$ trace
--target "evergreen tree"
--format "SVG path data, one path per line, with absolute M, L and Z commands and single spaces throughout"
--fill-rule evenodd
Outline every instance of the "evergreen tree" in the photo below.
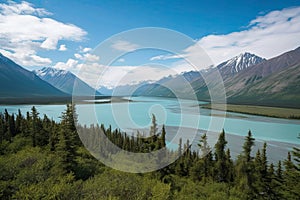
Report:
M 166 134 L 165 125 L 163 125 L 161 135 L 161 144 L 160 148 L 166 147 Z
M 225 131 L 223 130 L 219 136 L 219 138 L 216 144 L 215 145 L 215 158 L 216 162 L 215 166 L 216 176 L 216 180 L 219 182 L 225 182 L 229 180 L 225 179 L 228 177 L 228 172 L 229 170 L 227 165 L 226 164 L 226 158 L 225 149 L 227 142 L 225 138 Z
M 254 139 L 252 136 L 252 134 L 250 130 L 245 138 L 245 142 L 244 142 L 242 154 L 238 157 L 236 169 L 237 176 L 239 189 L 244 191 L 246 195 L 249 199 L 255 198 L 255 194 L 254 179 L 254 171 L 255 165 L 254 167 L 253 157 L 251 157 L 251 152 L 252 148 L 254 145 Z
M 232 182 L 234 181 L 234 166 L 233 162 L 231 158 L 230 149 L 227 149 L 226 154 L 226 165 L 228 169 L 228 173 L 226 179 L 227 181 Z
M 23 116 L 22 115 L 20 109 L 18 109 L 18 114 L 16 118 L 16 133 L 18 133 L 18 134 L 23 132 L 22 127 Z
M 283 179 L 282 174 L 282 170 L 283 172 L 282 167 L 281 161 L 278 161 L 278 164 L 276 172 L 276 176 L 279 182 L 282 182 L 282 177 Z
M 152 124 L 150 128 L 150 135 L 151 137 L 156 135 L 158 130 L 156 121 L 156 117 L 153 113 L 152 115 Z
M 181 157 L 182 155 L 182 138 L 179 139 L 178 150 L 178 156 Z
M 284 188 L 283 197 L 289 199 L 298 199 L 300 196 L 300 189 L 299 191 L 300 185 L 299 179 L 300 175 L 300 149 L 296 147 L 294 147 L 292 153 L 294 162 L 293 163 L 291 155 L 292 154 L 288 153 L 287 161 L 286 159 L 284 163 L 286 169 L 284 175 Z
M 37 142 L 37 133 L 38 135 L 40 130 L 41 130 L 39 126 L 39 118 L 38 116 L 39 114 L 34 106 L 33 106 L 31 110 L 31 117 L 30 115 L 31 121 L 31 134 L 32 142 L 32 146 L 35 147 Z
M 213 164 L 212 166 L 213 158 L 212 152 L 207 140 L 207 136 L 206 133 L 202 135 L 200 140 L 198 146 L 199 147 L 202 154 L 201 156 L 201 160 L 199 164 L 201 164 L 203 168 L 202 167 L 203 173 L 198 175 L 205 177 L 204 178 L 204 182 L 208 179 L 209 175 L 210 177 L 212 173 L 211 171 L 212 171 Z
M 71 105 L 67 105 L 67 109 L 63 113 L 62 115 L 61 126 L 59 133 L 59 141 L 56 146 L 56 151 L 60 159 L 61 168 L 62 168 L 64 172 L 70 172 L 75 169 L 74 168 L 76 164 L 75 158 L 76 156 L 76 148 L 78 147 L 79 139 L 78 135 L 77 135 L 75 123 L 76 119 L 76 114 L 75 116 L 73 110 L 75 107 Z
M 252 136 L 252 134 L 250 130 L 249 129 L 248 136 L 246 136 L 245 142 L 243 146 L 243 151 L 244 157 L 246 160 L 246 162 L 250 162 L 252 160 L 251 153 L 252 148 L 254 145 L 254 140 L 255 140 Z

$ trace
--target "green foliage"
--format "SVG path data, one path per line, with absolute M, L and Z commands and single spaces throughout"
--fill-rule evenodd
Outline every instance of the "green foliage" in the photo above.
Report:
M 198 145 L 199 151 L 192 151 L 190 142 L 186 141 L 184 145 L 180 138 L 178 150 L 174 152 L 168 150 L 162 151 L 158 159 L 153 159 L 153 166 L 164 164 L 164 156 L 181 156 L 174 163 L 158 171 L 146 174 L 133 174 L 116 171 L 108 168 L 95 159 L 83 146 L 76 132 L 77 118 L 74 105 L 68 105 L 66 111 L 62 115 L 60 124 L 46 117 L 40 118 L 37 110 L 33 107 L 30 113 L 28 112 L 24 118 L 19 110 L 18 115 L 10 114 L 6 111 L 0 117 L 0 199 L 150 199 L 258 199 L 299 199 L 300 193 L 299 186 L 300 168 L 300 148 L 294 148 L 282 165 L 281 161 L 275 166 L 268 163 L 267 154 L 267 144 L 257 151 L 256 156 L 252 157 L 251 150 L 255 143 L 250 130 L 245 140 L 242 152 L 234 162 L 231 158 L 230 151 L 226 146 L 225 131 L 221 132 L 218 140 L 213 150 L 208 144 L 208 138 L 206 134 L 202 135 Z M 123 149 L 133 152 L 149 152 L 161 149 L 166 147 L 166 131 L 164 125 L 159 133 L 155 117 L 153 115 L 149 138 L 141 137 L 139 132 L 136 137 L 127 135 L 119 130 L 106 129 L 103 125 L 95 125 L 88 127 L 79 127 L 92 137 L 87 137 L 97 150 L 105 156 L 110 157 L 118 156 L 118 150 L 109 153 L 104 150 L 110 146 L 101 146 L 99 140 L 105 135 L 113 143 Z

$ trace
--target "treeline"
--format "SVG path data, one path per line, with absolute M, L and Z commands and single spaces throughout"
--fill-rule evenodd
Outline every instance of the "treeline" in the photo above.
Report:
M 220 134 L 217 142 L 214 147 L 209 147 L 207 135 L 202 135 L 198 145 L 199 151 L 192 151 L 190 142 L 180 140 L 177 152 L 165 151 L 170 156 L 180 156 L 175 162 L 168 166 L 154 172 L 143 174 L 134 174 L 117 171 L 106 167 L 93 157 L 84 147 L 76 131 L 77 118 L 74 106 L 68 105 L 62 115 L 59 123 L 49 119 L 45 114 L 42 118 L 34 107 L 24 117 L 20 111 L 16 114 L 10 114 L 6 111 L 0 115 L 0 199 L 219 199 L 300 199 L 300 149 L 295 147 L 283 162 L 269 163 L 267 157 L 267 143 L 253 156 L 252 149 L 255 142 L 250 130 L 245 140 L 242 151 L 237 159 L 233 160 L 227 147 L 226 135 L 224 131 Z M 110 127 L 106 128 L 102 125 L 98 125 L 87 127 L 79 127 L 89 133 L 105 134 L 113 143 L 125 150 L 133 152 L 149 152 L 160 149 L 166 146 L 165 136 L 166 132 L 164 126 L 159 130 L 153 115 L 149 138 L 143 138 L 138 132 L 137 137 L 130 136 L 118 130 L 114 130 Z M 93 141 L 97 147 L 97 137 Z M 119 152 L 109 152 L 114 155 Z

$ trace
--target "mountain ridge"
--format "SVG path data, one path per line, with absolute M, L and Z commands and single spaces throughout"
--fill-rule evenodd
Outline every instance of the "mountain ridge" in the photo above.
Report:
M 31 98 L 36 97 L 43 98 L 51 96 L 54 97 L 67 97 L 68 95 L 54 87 L 50 84 L 44 81 L 32 72 L 25 69 L 8 58 L 1 54 L 0 55 L 0 84 L 6 87 L 1 87 L 0 92 L 1 99 L 6 98 Z
M 101 95 L 101 93 L 97 91 L 79 78 L 75 75 L 69 71 L 65 70 L 57 69 L 50 67 L 45 67 L 39 70 L 35 70 L 34 73 L 40 77 L 41 79 L 45 81 L 64 92 L 71 95 L 73 94 L 73 88 L 76 87 L 76 95 L 88 95 L 90 96 L 92 94 Z

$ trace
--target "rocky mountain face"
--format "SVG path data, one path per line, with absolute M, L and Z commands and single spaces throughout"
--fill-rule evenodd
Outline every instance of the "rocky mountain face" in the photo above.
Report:
M 32 98 L 55 97 L 64 97 L 69 95 L 61 91 L 50 84 L 44 81 L 40 78 L 34 73 L 23 68 L 8 58 L 0 54 L 0 98 Z
M 60 90 L 68 94 L 72 95 L 73 93 L 73 88 L 76 87 L 76 95 L 89 95 L 93 94 L 100 95 L 100 93 L 80 79 L 75 75 L 69 71 L 56 69 L 49 67 L 45 67 L 41 69 L 40 70 L 34 71 L 40 78 L 49 83 Z
M 175 76 L 166 77 L 154 83 L 130 86 L 132 89 L 134 86 L 134 95 L 149 96 L 171 97 L 192 98 L 196 95 L 199 100 L 211 101 L 211 95 L 208 88 L 212 91 L 218 91 L 219 88 L 224 86 L 228 103 L 272 106 L 295 107 L 300 107 L 300 47 L 296 49 L 267 60 L 250 53 L 243 53 L 216 66 L 198 72 L 194 71 L 182 73 Z M 222 76 L 223 83 L 216 82 L 216 76 Z

